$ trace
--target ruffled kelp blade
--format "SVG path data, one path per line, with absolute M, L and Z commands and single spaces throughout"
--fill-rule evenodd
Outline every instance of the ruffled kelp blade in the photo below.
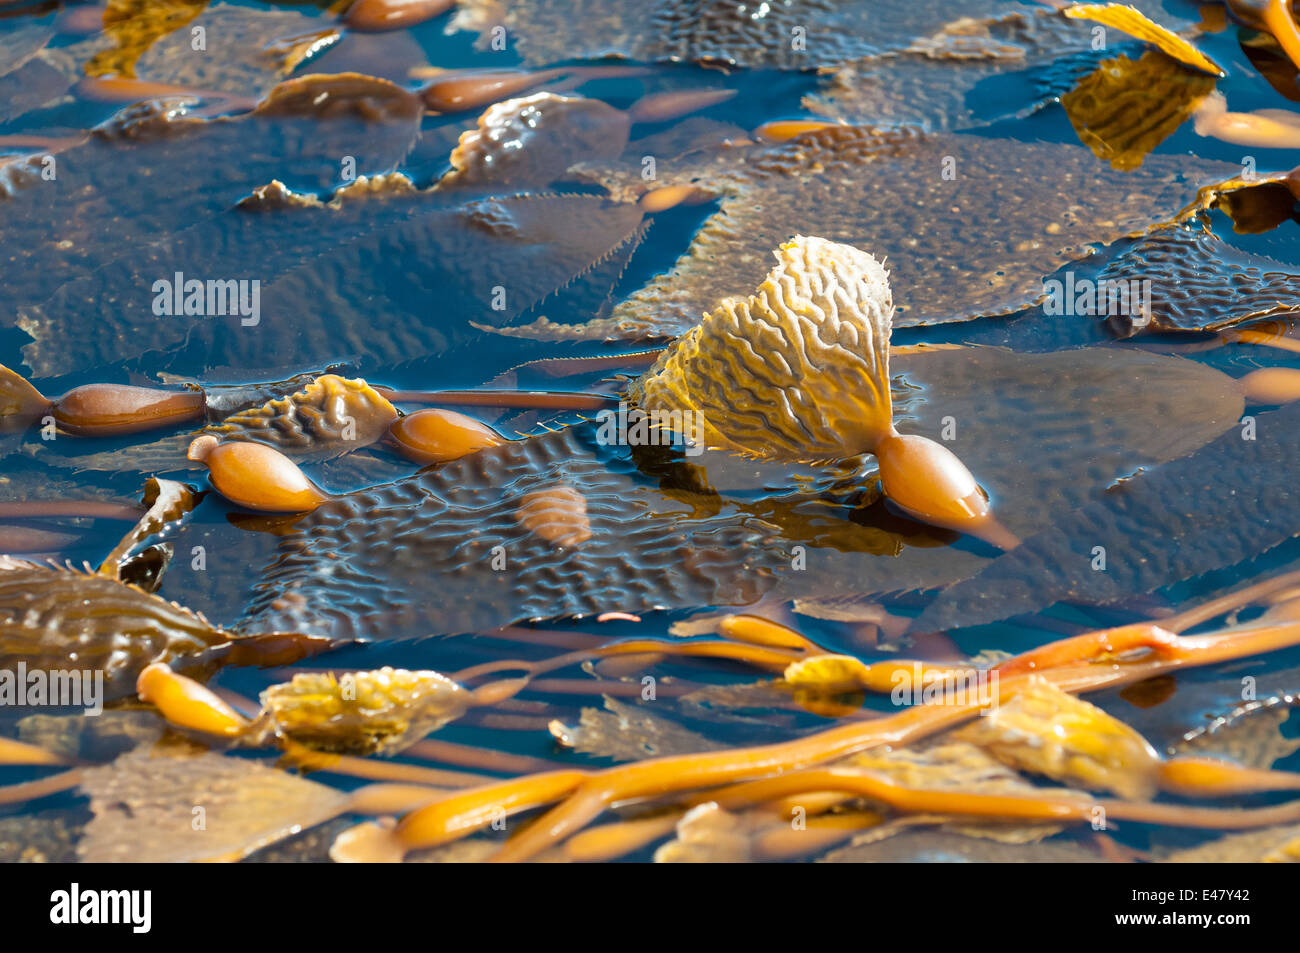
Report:
M 889 344 L 893 306 L 887 273 L 871 255 L 847 245 L 799 235 L 774 251 L 778 264 L 747 299 L 729 299 L 673 345 L 631 388 L 629 396 L 650 414 L 697 414 L 706 446 L 727 448 L 758 457 L 791 460 L 833 460 L 869 452 L 893 429 L 889 371 Z
M 336 498 L 281 530 L 280 551 L 254 585 L 245 623 L 253 629 L 291 629 L 354 638 L 392 638 L 481 630 L 521 619 L 596 614 L 616 605 L 628 611 L 669 606 L 748 605 L 764 594 L 865 598 L 867 594 L 937 586 L 971 574 L 990 561 L 974 550 L 941 545 L 955 537 L 865 506 L 876 497 L 859 492 L 819 501 L 837 477 L 824 473 L 804 491 L 771 492 L 758 499 L 733 499 L 700 486 L 681 447 L 627 446 L 603 431 L 604 419 L 486 449 L 442 468 Z M 993 497 L 1001 520 L 1017 535 L 1033 534 L 1061 514 L 1099 497 L 1105 488 L 1133 469 L 1191 452 L 1239 420 L 1243 400 L 1233 379 L 1190 361 L 1114 347 L 1024 356 L 992 347 L 922 352 L 895 359 L 898 427 L 950 446 Z M 581 487 L 589 538 L 559 547 L 528 527 L 526 498 L 559 486 Z M 804 545 L 811 572 L 792 569 L 794 545 Z M 437 601 L 429 593 L 432 579 L 440 582 Z

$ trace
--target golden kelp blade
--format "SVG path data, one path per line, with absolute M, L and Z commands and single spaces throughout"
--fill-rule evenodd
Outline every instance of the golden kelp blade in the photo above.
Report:
M 371 444 L 380 439 L 398 415 L 391 403 L 362 379 L 348 379 L 326 373 L 295 393 L 237 413 L 203 430 L 224 440 L 244 440 L 273 446 L 286 453 L 316 458 L 328 458 Z
M 82 787 L 89 794 L 94 815 L 77 847 L 80 860 L 90 862 L 178 862 L 238 860 L 254 851 L 337 815 L 349 801 L 342 791 L 252 761 L 208 753 L 195 757 L 169 757 L 143 748 L 104 766 L 84 771 Z
M 1117 170 L 1138 168 L 1146 156 L 1190 117 L 1200 102 L 1213 89 L 1214 81 L 1206 76 L 1185 70 L 1162 51 L 1146 51 L 1136 62 L 1123 55 L 1104 61 L 1060 100 L 1081 142 Z
M 348 673 L 340 678 L 331 673 L 299 673 L 289 682 L 272 686 L 261 693 L 263 712 L 258 725 L 276 735 L 318 750 L 351 754 L 395 753 L 462 714 L 471 704 L 471 693 L 438 672 L 401 670 L 387 667 L 375 671 Z
M 1010 700 L 997 705 L 985 716 L 956 731 L 951 737 L 975 744 L 1011 767 L 1044 775 L 1054 780 L 1086 788 L 1111 790 L 1128 799 L 1149 799 L 1156 789 L 1155 769 L 1160 757 L 1141 735 L 1089 702 L 1076 698 L 1045 679 L 1032 675 L 1025 687 Z
M 1215 76 L 1221 77 L 1227 74 L 1221 67 L 1186 40 L 1154 22 L 1132 7 L 1120 4 L 1109 3 L 1105 4 L 1078 4 L 1063 10 L 1066 17 L 1091 20 L 1117 29 L 1129 35 L 1153 45 L 1181 62 Z
M 729 299 L 672 346 L 629 393 L 642 408 L 654 414 L 692 413 L 707 446 L 737 450 L 760 457 L 789 460 L 834 460 L 870 451 L 892 428 L 888 349 L 893 306 L 886 270 L 869 253 L 824 239 L 798 236 L 775 251 L 778 264 L 746 300 Z

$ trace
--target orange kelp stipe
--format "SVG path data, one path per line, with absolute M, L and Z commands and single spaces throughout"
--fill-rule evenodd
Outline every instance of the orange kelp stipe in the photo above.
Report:
M 769 777 L 882 745 L 907 744 L 965 722 L 978 714 L 980 702 L 914 706 L 873 721 L 840 725 L 807 737 L 773 745 L 652 759 L 595 772 L 556 772 L 515 779 L 452 795 L 406 817 L 395 834 L 382 839 L 391 854 L 447 842 L 482 827 L 503 810 L 511 813 L 568 799 L 511 839 L 494 860 L 524 860 L 578 831 L 613 803 Z M 1300 623 L 1273 626 L 1236 628 L 1205 636 L 1177 637 L 1150 626 L 1096 632 L 1030 652 L 1042 665 L 1027 665 L 1023 655 L 1002 666 L 1008 671 L 1037 670 L 1059 687 L 1073 693 L 1132 683 L 1177 667 L 1213 664 L 1300 644 Z M 922 791 L 915 798 L 908 789 L 873 787 L 874 779 L 838 771 L 809 771 L 791 787 L 822 792 L 835 789 L 864 794 L 907 809 L 999 816 L 1071 819 L 1079 816 L 1071 803 L 1062 799 L 981 799 L 977 805 L 958 793 Z M 1109 816 L 1162 823 L 1240 827 L 1279 823 L 1300 811 L 1300 802 L 1254 812 L 1212 810 L 1106 801 Z M 1145 644 L 1164 645 L 1162 656 L 1123 664 L 1092 664 L 1099 651 Z M 1023 676 L 1002 677 L 997 688 L 999 700 L 1011 697 L 1026 684 Z M 780 797 L 782 782 L 771 782 L 760 792 L 766 797 Z M 1058 659 L 1062 668 L 1048 667 Z
M 166 663 L 153 663 L 143 669 L 137 679 L 136 689 L 140 699 L 154 705 L 171 724 L 208 734 L 226 737 L 237 737 L 247 729 L 250 723 L 210 690 L 194 680 L 174 672 Z
M 112 436 L 129 434 L 204 417 L 205 395 L 199 390 L 171 391 L 117 384 L 89 384 L 75 388 L 54 402 L 54 416 L 62 428 L 72 434 L 88 436 Z
M 873 450 L 879 462 L 882 487 L 887 497 L 904 511 L 922 521 L 979 537 L 1003 549 L 1012 549 L 1020 541 L 997 521 L 990 505 L 969 470 L 951 451 L 930 439 L 917 435 L 901 435 L 895 432 L 880 441 Z
M 389 426 L 389 435 L 392 443 L 402 455 L 420 464 L 430 464 L 450 462 L 480 450 L 497 446 L 505 442 L 505 438 L 477 420 L 454 411 L 434 408 L 415 412 L 400 418 Z
M 354 30 L 372 32 L 405 29 L 441 15 L 453 7 L 455 0 L 357 0 L 348 9 L 343 18 L 346 25 Z
M 203 435 L 193 440 L 188 451 L 188 459 L 205 464 L 209 470 L 211 482 L 220 494 L 235 504 L 257 511 L 292 513 L 309 511 L 332 498 L 308 479 L 295 463 L 272 447 L 246 441 L 219 442 L 215 436 Z
M 1300 31 L 1292 14 L 1290 0 L 1269 0 L 1262 14 L 1264 23 L 1268 30 L 1272 34 L 1294 65 L 1300 68 Z

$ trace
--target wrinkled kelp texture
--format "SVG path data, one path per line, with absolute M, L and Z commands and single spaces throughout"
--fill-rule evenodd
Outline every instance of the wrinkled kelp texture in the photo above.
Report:
M 768 251 L 795 233 L 813 234 L 868 250 L 890 269 L 899 327 L 956 321 L 1019 310 L 1044 298 L 1043 279 L 1067 263 L 1090 255 L 1092 245 L 1140 234 L 1176 218 L 1198 200 L 1198 189 L 1237 174 L 1237 166 L 1195 159 L 1152 156 L 1138 169 L 1120 173 L 1103 166 L 1083 147 L 1045 143 L 1019 143 L 1011 150 L 1003 142 L 975 137 L 839 126 L 808 133 L 782 145 L 750 151 L 732 147 L 691 156 L 671 164 L 657 184 L 688 183 L 718 192 L 721 204 L 674 266 L 617 305 L 608 319 L 592 325 L 593 334 L 633 337 L 675 336 L 713 309 L 722 298 L 755 286 L 765 272 Z M 621 198 L 646 190 L 638 169 L 593 166 L 586 172 Z
M 435 471 L 341 497 L 292 522 L 240 625 L 253 628 L 285 628 L 351 638 L 383 638 L 469 631 L 521 619 L 692 605 L 745 605 L 772 591 L 786 598 L 804 595 L 858 595 L 934 586 L 970 575 L 989 560 L 970 548 L 944 546 L 956 536 L 901 519 L 881 509 L 862 477 L 839 490 L 834 507 L 815 498 L 844 475 L 829 470 L 810 484 L 749 503 L 717 494 L 707 481 L 727 473 L 706 460 L 703 479 L 696 464 L 663 448 L 610 445 L 594 422 L 492 448 Z M 990 493 L 1004 522 L 1016 533 L 1032 533 L 1056 514 L 1084 504 L 1143 461 L 1148 465 L 1188 453 L 1229 427 L 1241 414 L 1241 397 L 1228 377 L 1192 362 L 1122 349 L 1094 349 L 1028 356 L 992 348 L 933 351 L 901 359 L 898 415 L 906 430 L 938 439 L 956 421 L 954 448 Z M 571 547 L 556 547 L 521 524 L 518 513 L 528 494 L 561 486 L 580 487 L 592 537 Z M 791 546 L 814 544 L 806 572 L 791 570 Z M 439 598 L 430 601 L 428 586 L 439 579 Z

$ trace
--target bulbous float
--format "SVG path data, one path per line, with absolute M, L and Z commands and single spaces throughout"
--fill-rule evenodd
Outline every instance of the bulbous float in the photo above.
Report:
M 135 433 L 203 417 L 205 408 L 205 395 L 200 391 L 166 391 L 129 385 L 107 384 L 89 384 L 75 388 L 54 402 L 54 416 L 61 428 L 72 434 L 87 436 L 111 436 Z
M 220 442 L 214 435 L 202 435 L 190 444 L 187 456 L 192 461 L 204 463 L 208 468 L 212 485 L 223 497 L 240 506 L 261 512 L 293 513 L 306 512 L 329 500 L 330 496 L 309 480 L 295 463 L 274 448 L 261 444 L 244 441 Z
M 1005 549 L 1014 548 L 1020 541 L 997 522 L 988 500 L 965 465 L 947 448 L 923 436 L 893 433 L 878 443 L 875 449 L 883 491 L 892 503 L 912 517 L 927 523 L 976 536 Z
M 61 429 L 68 433 L 81 436 L 117 436 L 159 428 L 203 417 L 206 405 L 205 395 L 199 390 L 174 391 L 118 384 L 90 384 L 78 386 L 56 400 L 45 397 L 29 382 L 8 368 L 0 366 L 0 432 L 24 428 L 47 414 L 52 414 Z
M 949 450 L 921 436 L 901 436 L 894 430 L 889 367 L 889 341 L 894 308 L 886 271 L 874 257 L 851 246 L 800 235 L 776 250 L 777 265 L 749 299 L 730 298 L 664 352 L 652 369 L 629 388 L 629 397 L 647 412 L 693 413 L 704 445 L 762 459 L 791 462 L 830 462 L 872 452 L 878 455 L 884 493 L 910 515 L 935 525 L 975 535 L 1006 549 L 1019 541 L 997 523 L 973 476 Z
M 434 113 L 452 113 L 481 108 L 524 92 L 562 76 L 566 72 L 560 68 L 542 71 L 520 72 L 459 73 L 436 79 L 423 89 L 420 94 L 426 108 Z
M 453 411 L 435 408 L 415 412 L 400 418 L 391 424 L 388 431 L 391 442 L 402 455 L 422 465 L 449 462 L 475 452 L 502 444 L 505 438 L 477 420 Z
M 357 0 L 348 9 L 343 18 L 346 25 L 352 29 L 371 32 L 404 29 L 436 17 L 453 7 L 455 0 Z
M 236 738 L 249 727 L 249 722 L 227 705 L 220 697 L 193 679 L 177 674 L 165 663 L 148 664 L 139 674 L 136 685 L 137 693 L 141 700 L 154 705 L 171 724 L 207 734 Z
M 1244 396 L 1251 402 L 1266 405 L 1276 405 L 1288 403 L 1300 399 L 1300 369 L 1284 367 L 1274 367 L 1256 369 L 1238 380 Z

